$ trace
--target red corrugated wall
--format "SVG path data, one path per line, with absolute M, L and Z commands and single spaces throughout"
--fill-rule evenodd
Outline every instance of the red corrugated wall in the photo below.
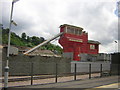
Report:
M 83 35 L 78 35 L 67 33 L 65 33 L 60 37 L 59 42 L 63 47 L 63 51 L 64 53 L 67 52 L 73 52 L 73 60 L 76 61 L 80 61 L 80 55 L 81 53 L 94 54 L 98 54 L 98 48 L 99 48 L 97 44 L 92 44 L 95 45 L 96 48 L 93 50 L 90 49 L 90 45 L 93 43 L 89 44 L 91 43 L 88 43 L 88 34 L 86 33 L 81 34 Z M 60 32 L 64 32 L 64 28 L 66 27 L 60 27 Z M 83 40 L 82 41 L 82 42 L 79 41 Z

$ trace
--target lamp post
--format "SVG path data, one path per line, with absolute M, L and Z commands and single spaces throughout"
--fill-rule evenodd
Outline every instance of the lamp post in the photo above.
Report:
M 116 46 L 117 42 L 116 40 L 115 43 L 115 53 L 117 53 L 117 44 Z
M 14 3 L 15 3 L 19 0 L 13 0 L 12 3 L 11 12 L 10 19 L 9 30 L 8 43 L 7 56 L 6 64 L 5 68 L 4 79 L 4 88 L 7 89 L 8 87 L 8 81 L 9 69 L 9 65 L 8 67 L 9 63 L 9 59 L 10 45 L 10 41 L 11 31 L 11 27 L 13 20 L 12 19 L 13 11 Z

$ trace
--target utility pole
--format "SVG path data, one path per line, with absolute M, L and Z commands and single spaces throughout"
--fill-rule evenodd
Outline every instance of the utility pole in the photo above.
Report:
M 115 53 L 117 53 L 117 41 L 115 41 Z
M 9 30 L 8 43 L 7 53 L 7 57 L 5 69 L 4 78 L 4 88 L 7 89 L 8 87 L 8 82 L 9 68 L 9 58 L 10 46 L 10 42 L 11 30 L 11 26 L 13 22 L 12 18 L 13 12 L 14 3 L 15 3 L 19 0 L 13 0 L 12 3 L 11 12 L 10 19 Z

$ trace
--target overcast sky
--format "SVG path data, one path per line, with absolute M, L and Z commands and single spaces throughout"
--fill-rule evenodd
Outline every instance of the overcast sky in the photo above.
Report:
M 115 52 L 116 49 L 117 51 L 117 44 L 113 41 L 118 40 L 118 18 L 115 14 L 116 6 L 116 2 L 118 1 L 112 0 L 19 0 L 18 2 L 14 3 L 13 20 L 19 25 L 17 26 L 12 26 L 12 32 L 13 30 L 16 34 L 21 35 L 21 33 L 25 32 L 27 35 L 32 36 L 45 37 L 43 38 L 48 39 L 53 36 L 59 33 L 59 26 L 63 24 L 67 24 L 74 25 L 84 28 L 84 30 L 88 32 L 88 36 L 89 40 L 95 40 L 100 42 L 101 43 L 100 48 L 100 53 L 108 53 Z M 9 21 L 11 6 L 11 1 L 13 0 L 4 0 L 2 3 L 2 23 L 5 29 L 9 27 Z

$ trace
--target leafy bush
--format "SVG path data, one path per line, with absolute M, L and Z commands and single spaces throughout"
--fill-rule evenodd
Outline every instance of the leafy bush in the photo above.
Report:
M 21 46 L 32 47 L 33 47 L 45 41 L 46 40 L 42 37 L 40 37 L 40 38 L 36 36 L 32 36 L 32 37 L 26 35 L 26 33 L 22 33 L 21 36 L 22 37 L 20 37 L 13 32 L 11 32 L 11 45 Z M 40 48 L 40 49 L 45 50 L 50 50 L 57 53 L 57 54 L 61 54 L 62 52 L 62 48 L 60 46 L 49 43 L 41 47 Z M 4 44 L 8 44 L 8 39 L 9 29 L 2 29 L 4 30 L 0 29 L 0 32 L 2 32 L 2 43 Z

